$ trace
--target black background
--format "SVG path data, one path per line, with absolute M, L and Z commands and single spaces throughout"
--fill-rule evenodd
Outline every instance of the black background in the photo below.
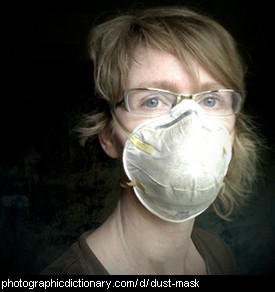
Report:
M 247 80 L 248 99 L 245 108 L 253 117 L 269 148 L 262 154 L 265 162 L 263 168 L 265 179 L 246 206 L 236 216 L 234 222 L 228 223 L 219 220 L 210 212 L 198 217 L 197 224 L 218 234 L 231 246 L 235 254 L 242 274 L 264 274 L 273 272 L 274 256 L 274 162 L 273 147 L 275 142 L 273 133 L 274 125 L 274 28 L 272 12 L 273 8 L 272 1 L 201 0 L 201 1 L 92 1 L 22 1 L 18 3 L 11 1 L 1 9 L 1 98 L 0 109 L 1 115 L 0 190 L 0 270 L 6 274 L 36 274 L 59 255 L 86 230 L 97 227 L 110 213 L 119 193 L 118 182 L 119 176 L 116 162 L 106 158 L 95 141 L 82 148 L 74 130 L 81 115 L 93 109 L 93 90 L 92 67 L 87 51 L 87 35 L 94 24 L 114 12 L 123 12 L 130 8 L 176 5 L 188 5 L 213 17 L 230 31 L 236 39 L 248 67 Z

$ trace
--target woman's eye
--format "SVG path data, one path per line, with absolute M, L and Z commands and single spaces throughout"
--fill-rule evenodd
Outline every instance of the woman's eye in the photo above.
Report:
M 207 98 L 203 100 L 203 105 L 209 107 L 214 107 L 216 104 L 216 99 L 211 97 Z
M 152 108 L 156 108 L 159 104 L 159 100 L 155 98 L 154 98 L 147 100 L 145 104 L 147 105 L 145 106 Z
M 138 100 L 139 99 L 134 99 L 138 102 L 138 106 L 137 107 L 141 108 L 144 110 L 151 110 L 158 111 L 165 110 L 165 111 L 170 108 L 171 108 L 174 97 L 175 96 L 167 94 L 161 93 L 152 93 L 154 94 L 149 94 L 145 96 Z

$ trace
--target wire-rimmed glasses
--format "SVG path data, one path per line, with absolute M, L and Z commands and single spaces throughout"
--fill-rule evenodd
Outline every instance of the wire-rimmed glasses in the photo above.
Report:
M 242 95 L 240 91 L 229 89 L 222 89 L 206 91 L 190 95 L 180 94 L 174 93 L 166 90 L 153 88 L 132 88 L 130 89 L 126 89 L 123 93 L 123 98 L 116 106 L 123 104 L 126 111 L 129 112 L 142 115 L 146 115 L 157 116 L 167 114 L 174 107 L 184 99 L 189 99 L 194 101 L 201 106 L 205 113 L 210 115 L 221 116 L 233 115 L 239 112 L 242 104 Z

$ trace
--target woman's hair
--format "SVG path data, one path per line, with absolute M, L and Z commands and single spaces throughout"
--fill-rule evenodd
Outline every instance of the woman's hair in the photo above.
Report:
M 192 76 L 195 76 L 190 61 L 194 60 L 208 72 L 212 75 L 214 79 L 227 88 L 241 91 L 245 100 L 244 72 L 244 66 L 233 38 L 224 28 L 215 21 L 186 8 L 169 7 L 143 10 L 119 16 L 95 27 L 90 34 L 90 55 L 94 65 L 94 78 L 96 93 L 97 107 L 94 112 L 85 116 L 83 120 L 83 124 L 79 129 L 83 145 L 87 139 L 97 134 L 110 125 L 111 120 L 110 108 L 114 108 L 117 102 L 122 99 L 122 94 L 129 69 L 134 57 L 135 49 L 140 46 L 157 49 L 176 55 L 183 63 Z M 235 135 L 232 159 L 225 180 L 226 187 L 213 204 L 215 212 L 221 217 L 225 219 L 232 213 L 234 206 L 244 201 L 248 194 L 252 189 L 253 183 L 257 173 L 258 156 L 257 147 L 260 141 L 248 117 L 242 113 L 236 114 Z

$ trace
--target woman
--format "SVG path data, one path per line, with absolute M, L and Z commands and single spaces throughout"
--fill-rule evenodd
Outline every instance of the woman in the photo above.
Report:
M 95 230 L 87 232 L 62 256 L 42 273 L 45 274 L 237 274 L 237 268 L 232 252 L 222 240 L 201 230 L 193 228 L 195 218 L 212 204 L 218 216 L 226 219 L 232 213 L 234 206 L 242 201 L 253 182 L 257 160 L 255 148 L 257 137 L 249 127 L 247 119 L 240 111 L 245 98 L 244 69 L 234 41 L 230 34 L 215 21 L 184 8 L 171 7 L 145 10 L 116 17 L 94 28 L 90 37 L 90 52 L 94 65 L 94 76 L 98 102 L 97 110 L 85 118 L 84 125 L 80 130 L 83 142 L 96 134 L 104 151 L 111 157 L 120 160 L 122 194 L 115 210 L 102 226 Z

